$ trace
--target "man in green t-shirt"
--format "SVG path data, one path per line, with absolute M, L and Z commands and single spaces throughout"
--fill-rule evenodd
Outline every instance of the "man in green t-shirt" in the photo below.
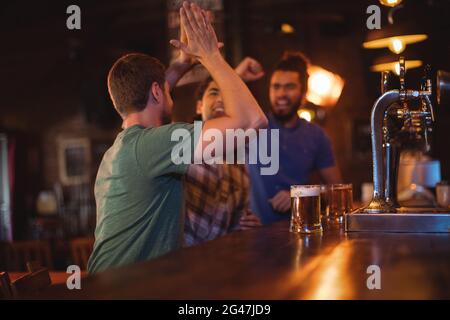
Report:
M 224 135 L 227 129 L 256 129 L 267 126 L 267 119 L 249 90 L 239 77 L 220 55 L 217 39 L 207 14 L 196 5 L 185 2 L 180 10 L 181 40 L 171 40 L 171 44 L 180 49 L 179 59 L 165 71 L 163 65 L 156 59 L 143 54 L 128 54 L 116 61 L 108 75 L 108 89 L 115 108 L 123 119 L 123 131 L 119 133 L 112 147 L 105 153 L 99 168 L 95 185 L 95 194 L 97 209 L 97 221 L 94 249 L 88 264 L 88 270 L 92 273 L 157 257 L 181 246 L 183 232 L 183 192 L 182 177 L 186 172 L 189 164 L 172 161 L 173 148 L 180 142 L 172 140 L 172 133 L 179 128 L 192 135 L 194 125 L 185 123 L 163 124 L 170 116 L 173 103 L 169 91 L 197 59 L 210 73 L 222 92 L 226 115 L 204 122 L 198 143 L 195 147 L 195 163 L 212 141 L 202 137 L 210 129 L 216 129 Z M 234 146 L 225 145 L 224 155 Z

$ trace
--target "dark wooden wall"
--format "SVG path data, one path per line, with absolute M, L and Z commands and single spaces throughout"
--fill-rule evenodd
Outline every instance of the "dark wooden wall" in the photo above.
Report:
M 36 192 L 50 187 L 59 180 L 56 145 L 58 137 L 88 137 L 100 147 L 112 142 L 120 127 L 120 119 L 116 114 L 107 95 L 106 74 L 113 61 L 125 52 L 136 51 L 145 52 L 160 58 L 164 63 L 168 64 L 167 8 L 164 0 L 121 0 L 76 1 L 82 10 L 82 31 L 69 31 L 66 27 L 66 8 L 72 1 L 15 1 L 2 4 L 0 11 L 0 36 L 2 43 L 0 66 L 0 130 L 18 138 L 19 144 L 18 168 L 25 168 L 17 175 L 16 194 L 16 205 L 22 216 L 33 215 Z M 369 72 L 369 66 L 377 55 L 387 53 L 387 49 L 369 51 L 361 48 L 366 32 L 366 6 L 379 1 L 248 0 L 244 1 L 224 0 L 223 30 L 225 46 L 224 54 L 234 67 L 246 55 L 259 59 L 268 72 L 285 49 L 298 49 L 304 51 L 314 63 L 338 74 L 345 79 L 345 86 L 341 97 L 336 106 L 326 110 L 326 116 L 320 123 L 332 139 L 338 162 L 346 180 L 355 183 L 355 195 L 359 195 L 360 183 L 371 180 L 370 155 L 367 151 L 368 138 L 354 133 L 368 123 L 371 107 L 379 92 L 379 75 Z M 449 26 L 450 6 L 448 1 L 433 0 L 431 10 L 432 19 L 424 20 L 417 18 L 418 23 L 427 23 L 431 33 L 429 41 L 414 46 L 434 67 L 450 70 Z M 450 106 L 437 107 L 437 121 L 435 130 L 433 156 L 441 160 L 443 178 L 450 179 L 450 152 L 446 145 L 450 123 Z M 193 84 L 175 89 L 175 119 L 189 121 L 194 118 Z M 267 85 L 267 77 L 249 85 L 264 108 L 268 108 Z M 281 34 L 280 23 L 289 23 L 297 29 L 294 34 Z M 420 72 L 412 70 L 407 83 L 417 88 Z

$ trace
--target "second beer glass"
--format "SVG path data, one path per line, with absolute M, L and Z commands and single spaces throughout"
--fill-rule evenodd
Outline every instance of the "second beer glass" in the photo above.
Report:
M 332 223 L 343 223 L 344 214 L 351 213 L 353 205 L 352 184 L 334 184 L 330 186 L 331 190 L 330 197 L 330 205 L 328 217 L 328 221 Z

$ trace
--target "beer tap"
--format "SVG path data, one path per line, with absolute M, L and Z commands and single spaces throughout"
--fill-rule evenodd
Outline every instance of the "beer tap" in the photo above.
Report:
M 428 207 L 424 208 L 410 207 L 401 207 L 397 201 L 397 181 L 400 153 L 401 149 L 426 151 L 430 150 L 430 141 L 429 137 L 435 117 L 435 112 L 431 98 L 433 89 L 429 66 L 425 66 L 425 73 L 418 90 L 407 89 L 405 78 L 405 59 L 399 58 L 399 75 L 400 85 L 398 89 L 389 90 L 389 84 L 392 73 L 383 71 L 381 81 L 381 95 L 374 103 L 371 114 L 371 133 L 373 168 L 373 179 L 374 187 L 372 200 L 369 205 L 344 215 L 345 228 L 347 232 L 359 231 L 368 232 L 437 232 L 450 233 L 450 212 L 449 208 Z M 439 69 L 436 80 L 436 99 L 439 105 L 450 104 L 450 73 Z
M 404 57 L 399 58 L 399 71 L 400 89 L 387 91 L 389 84 L 390 73 L 383 71 L 381 85 L 382 93 L 381 97 L 377 99 L 373 107 L 371 117 L 371 130 L 374 192 L 372 200 L 368 206 L 359 211 L 367 213 L 396 213 L 400 207 L 397 201 L 397 183 L 401 141 L 408 136 L 417 142 L 424 138 L 426 148 L 429 149 L 428 137 L 434 117 L 434 111 L 431 102 L 432 88 L 429 65 L 425 69 L 425 76 L 420 90 L 411 90 L 406 88 L 405 75 L 406 71 Z M 413 110 L 410 105 L 412 101 L 420 100 L 421 109 Z

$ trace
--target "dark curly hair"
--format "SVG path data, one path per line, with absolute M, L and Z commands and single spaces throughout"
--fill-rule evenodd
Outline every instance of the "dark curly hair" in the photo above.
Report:
M 310 63 L 309 59 L 300 51 L 285 51 L 280 60 L 276 63 L 273 69 L 272 74 L 276 71 L 293 71 L 298 73 L 301 86 L 302 97 L 304 98 L 306 94 L 308 87 L 308 80 L 309 76 L 308 71 L 308 67 Z

